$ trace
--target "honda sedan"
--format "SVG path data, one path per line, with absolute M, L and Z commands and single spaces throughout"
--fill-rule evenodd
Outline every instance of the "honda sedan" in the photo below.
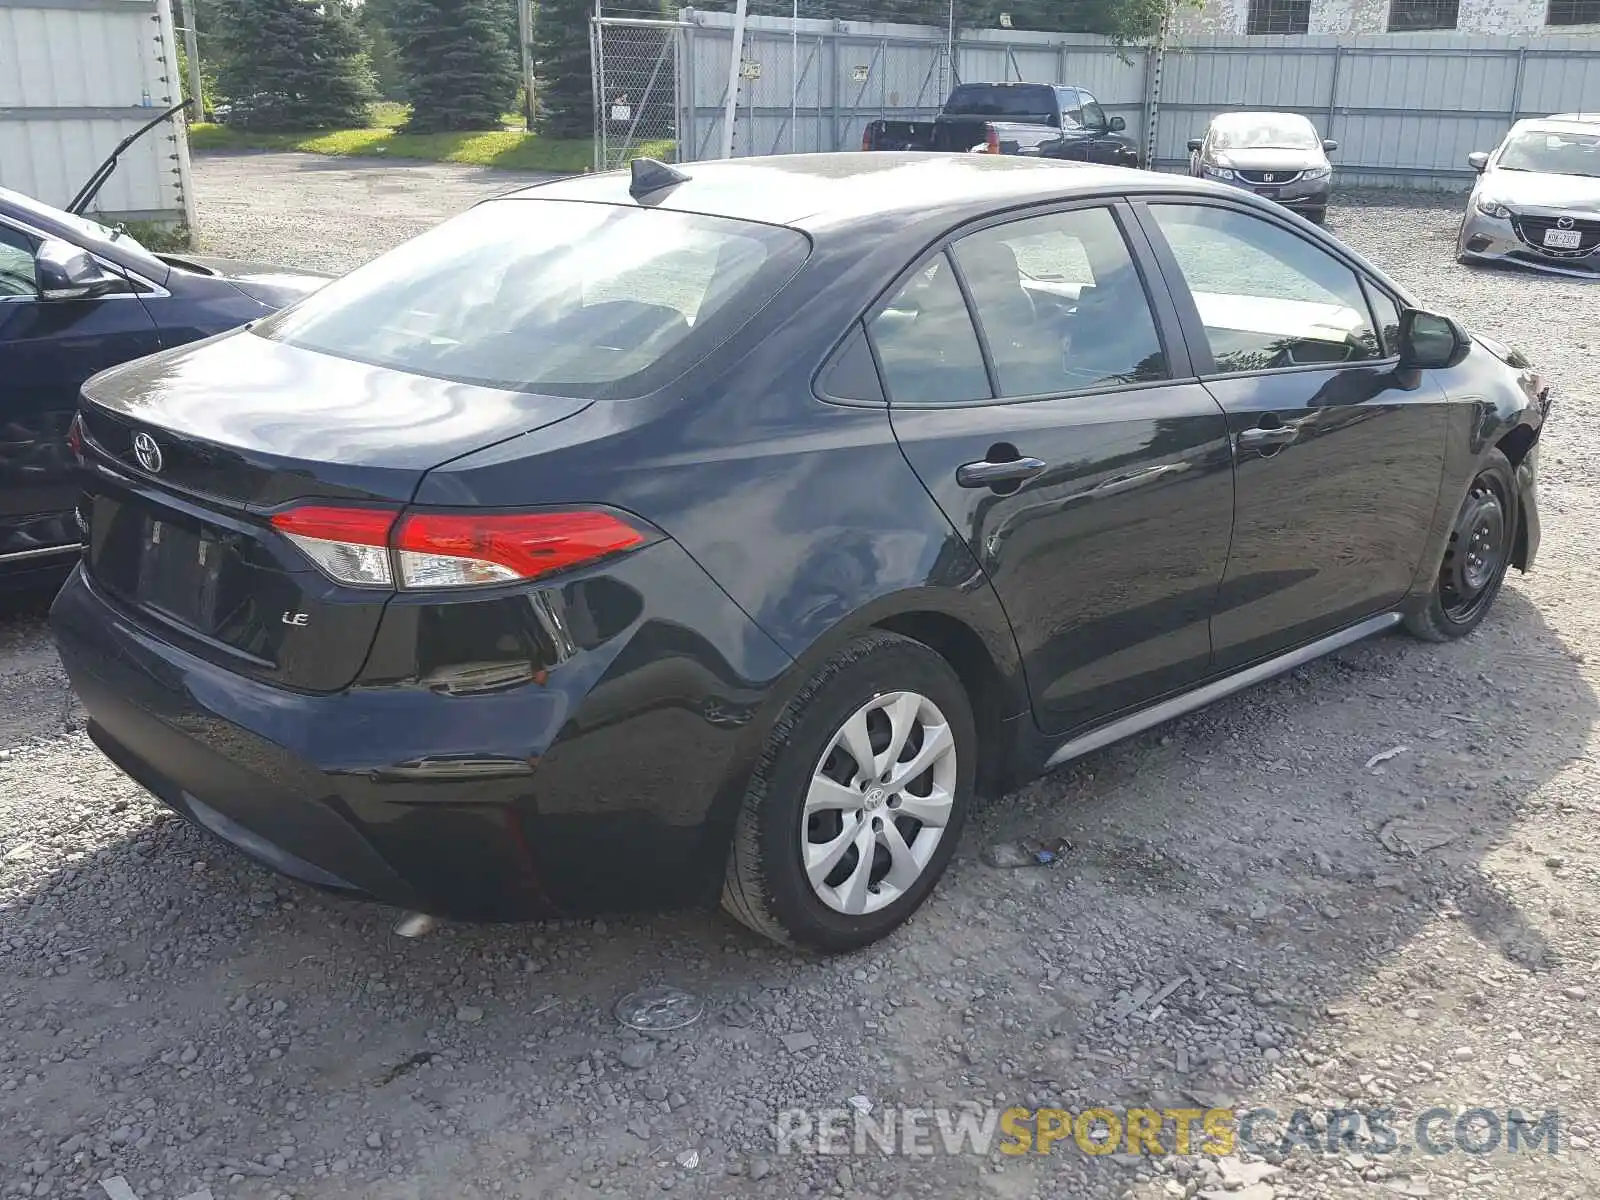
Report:
M 199 825 L 276 870 L 322 887 L 449 917 L 490 920 L 715 902 L 772 938 L 833 952 L 881 938 L 922 905 L 951 858 L 974 799 L 1363 638 L 1401 626 L 1430 641 L 1462 637 L 1486 618 L 1509 566 L 1530 567 L 1540 538 L 1533 480 L 1548 391 L 1518 354 L 1424 308 L 1378 269 L 1330 237 L 1239 190 L 1158 174 L 1003 157 L 880 154 L 750 159 L 564 180 L 486 202 L 249 329 L 108 371 L 87 383 L 80 412 L 88 548 L 53 609 L 53 628 L 97 745 L 130 776 Z
M 1332 189 L 1332 168 L 1327 155 L 1338 149 L 1337 141 L 1320 138 L 1310 121 L 1300 114 L 1267 112 L 1228 112 L 1213 118 L 1204 137 L 1189 140 L 1190 175 L 1228 183 L 1280 202 L 1318 224 L 1324 223 Z

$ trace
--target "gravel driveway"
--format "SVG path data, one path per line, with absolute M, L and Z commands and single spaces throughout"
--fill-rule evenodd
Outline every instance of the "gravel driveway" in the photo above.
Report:
M 1511 581 L 1487 624 L 1465 643 L 1430 647 L 1397 636 L 1362 644 L 1150 734 L 1100 752 L 982 811 L 928 907 L 884 946 L 829 962 L 777 951 L 715 913 L 443 930 L 415 942 L 392 936 L 393 911 L 328 899 L 254 868 L 163 810 L 103 760 L 85 738 L 35 614 L 0 622 L 0 862 L 0 1194 L 102 1197 L 93 1181 L 121 1175 L 143 1200 L 209 1191 L 219 1200 L 265 1197 L 805 1196 L 1096 1197 L 1592 1197 L 1600 1194 L 1600 1020 L 1600 767 L 1594 751 L 1600 657 L 1599 290 L 1575 281 L 1463 269 L 1451 259 L 1457 205 L 1389 200 L 1336 207 L 1331 228 L 1418 291 L 1531 354 L 1551 375 L 1559 397 L 1543 447 L 1545 543 L 1537 573 Z M 1392 1109 L 1402 1143 L 1424 1109 L 1559 1112 L 1559 1150 L 1383 1154 L 1374 1123 L 1339 1154 L 1295 1152 L 1278 1165 L 1233 1157 L 1086 1155 L 1066 1139 L 1048 1155 L 780 1155 L 772 1126 L 782 1110 L 848 1108 L 854 1096 L 880 1119 L 897 1106 L 985 1105 Z M 374 165 L 287 156 L 200 157 L 194 166 L 208 250 L 313 266 L 348 266 L 509 182 L 506 176 L 443 166 Z M 686 987 L 705 1002 L 705 1018 L 676 1035 L 639 1039 L 612 1019 L 619 996 L 655 982 Z M 1073 844 L 1057 867 L 998 870 L 981 853 L 994 842 L 1060 837 Z M 1483 1146 L 1481 1114 L 1462 1125 Z

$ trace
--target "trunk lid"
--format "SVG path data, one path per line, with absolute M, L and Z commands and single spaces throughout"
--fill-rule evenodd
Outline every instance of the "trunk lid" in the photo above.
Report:
M 190 650 L 254 677 L 309 691 L 335 691 L 351 682 L 364 661 L 390 591 L 342 586 L 321 573 L 268 523 L 271 513 L 297 501 L 367 504 L 398 510 L 410 501 L 427 470 L 453 458 L 573 415 L 590 401 L 507 392 L 375 367 L 271 341 L 240 331 L 105 371 L 85 384 L 82 407 L 85 453 L 85 570 L 94 585 Z

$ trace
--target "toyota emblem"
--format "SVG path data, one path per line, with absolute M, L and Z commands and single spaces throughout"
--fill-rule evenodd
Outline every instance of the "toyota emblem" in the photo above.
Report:
M 135 435 L 132 443 L 135 456 L 142 469 L 152 474 L 158 473 L 162 470 L 164 463 L 163 454 L 159 445 L 148 433 L 140 432 Z
M 1574 224 L 1574 219 L 1569 216 L 1560 216 L 1556 222 L 1558 227 L 1565 230 L 1573 228 Z

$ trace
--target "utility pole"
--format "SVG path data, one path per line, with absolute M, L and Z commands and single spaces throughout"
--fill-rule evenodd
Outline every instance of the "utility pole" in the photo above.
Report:
M 521 74 L 523 83 L 525 128 L 530 131 L 535 129 L 537 111 L 531 49 L 534 15 L 534 0 L 517 0 Z
M 733 26 L 727 87 L 724 105 L 724 123 L 722 131 L 721 158 L 726 159 L 733 157 L 734 129 L 742 68 L 742 53 L 748 5 L 748 0 L 737 0 Z
M 1173 5 L 1170 1 L 1164 5 L 1151 65 L 1150 78 L 1150 89 L 1147 99 L 1147 123 L 1144 168 L 1153 171 L 1156 165 L 1159 122 L 1159 103 L 1162 87 L 1162 73 L 1173 13 Z
M 195 0 L 188 0 L 184 5 L 185 26 L 183 32 L 188 71 L 188 80 L 191 105 L 189 119 L 192 123 L 206 120 L 198 44 L 197 17 Z

